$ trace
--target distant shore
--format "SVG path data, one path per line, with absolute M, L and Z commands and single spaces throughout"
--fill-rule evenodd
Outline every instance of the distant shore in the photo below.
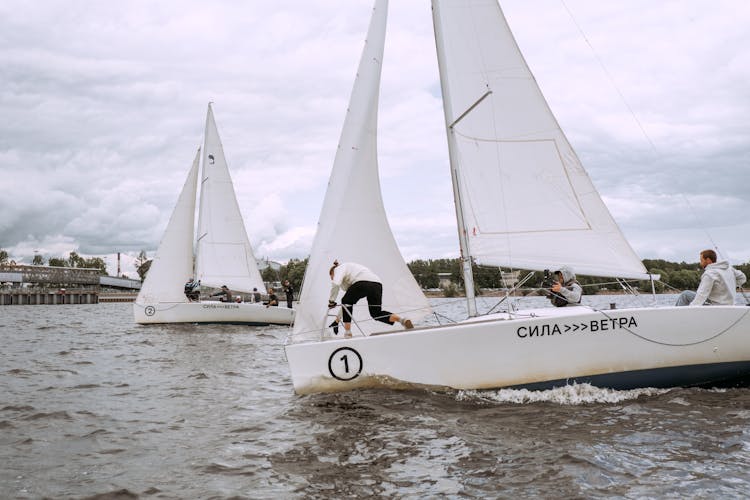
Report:
M 535 296 L 542 296 L 540 289 L 521 289 L 509 294 L 514 297 Z M 476 296 L 489 297 L 504 297 L 506 294 L 506 290 L 484 289 Z M 629 292 L 622 290 L 601 290 L 594 293 L 586 293 L 584 289 L 583 295 L 625 295 Z M 423 290 L 424 295 L 431 298 L 446 298 L 445 290 L 432 290 Z M 465 297 L 463 290 L 455 292 L 451 297 Z M 676 292 L 665 292 L 671 294 L 678 293 Z M 647 294 L 651 294 L 650 290 Z

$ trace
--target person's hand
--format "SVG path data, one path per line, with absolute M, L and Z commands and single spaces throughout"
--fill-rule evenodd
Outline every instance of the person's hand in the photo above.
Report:
M 561 284 L 559 282 L 555 282 L 552 286 L 551 291 L 556 293 L 560 291 L 561 288 Z
M 331 301 L 329 300 L 328 304 L 328 308 L 330 309 L 336 307 L 336 303 L 335 301 Z

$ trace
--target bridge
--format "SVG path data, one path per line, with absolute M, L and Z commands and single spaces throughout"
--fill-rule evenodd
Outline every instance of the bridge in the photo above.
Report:
M 130 290 L 137 290 L 141 288 L 141 281 L 127 278 L 107 276 L 101 276 L 101 269 L 91 268 L 77 268 L 48 266 L 18 265 L 8 266 L 0 266 L 0 283 L 22 284 L 38 284 L 52 286 L 99 286 Z

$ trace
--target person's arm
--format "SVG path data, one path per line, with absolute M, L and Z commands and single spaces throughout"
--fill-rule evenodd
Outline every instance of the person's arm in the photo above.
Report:
M 582 287 L 577 283 L 573 283 L 570 285 L 561 287 L 558 293 L 564 297 L 569 303 L 574 304 L 579 303 L 581 299 L 582 293 Z
M 340 289 L 340 285 L 334 282 L 331 287 L 331 291 L 329 297 L 329 302 L 335 302 L 338 295 Z
M 705 303 L 708 298 L 713 286 L 713 280 L 711 276 L 705 271 L 702 277 L 698 288 L 696 292 L 696 296 L 690 304 L 690 306 L 701 306 Z
M 743 284 L 745 284 L 747 279 L 745 274 L 743 272 L 736 269 L 733 269 L 735 276 L 737 287 L 742 287 Z

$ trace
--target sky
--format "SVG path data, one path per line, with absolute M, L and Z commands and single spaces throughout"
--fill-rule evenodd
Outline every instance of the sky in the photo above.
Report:
M 4 0 L 0 7 L 0 244 L 15 260 L 30 263 L 35 253 L 47 258 L 77 254 L 104 257 L 111 274 L 116 273 L 116 252 L 122 252 L 122 271 L 133 276 L 132 261 L 142 249 L 152 258 L 201 140 L 207 104 L 211 101 L 255 257 L 281 261 L 308 256 L 371 13 L 372 0 L 176 1 Z M 743 0 L 630 0 L 624 3 L 589 0 L 505 0 L 500 3 L 523 53 L 557 118 L 623 233 L 641 258 L 696 262 L 700 249 L 717 247 L 721 256 L 735 263 L 750 262 L 750 2 Z M 384 202 L 394 235 L 406 260 L 457 257 L 458 245 L 430 8 L 428 0 L 394 0 L 390 3 L 379 112 L 379 163 Z M 529 187 L 528 203 L 543 203 Z

